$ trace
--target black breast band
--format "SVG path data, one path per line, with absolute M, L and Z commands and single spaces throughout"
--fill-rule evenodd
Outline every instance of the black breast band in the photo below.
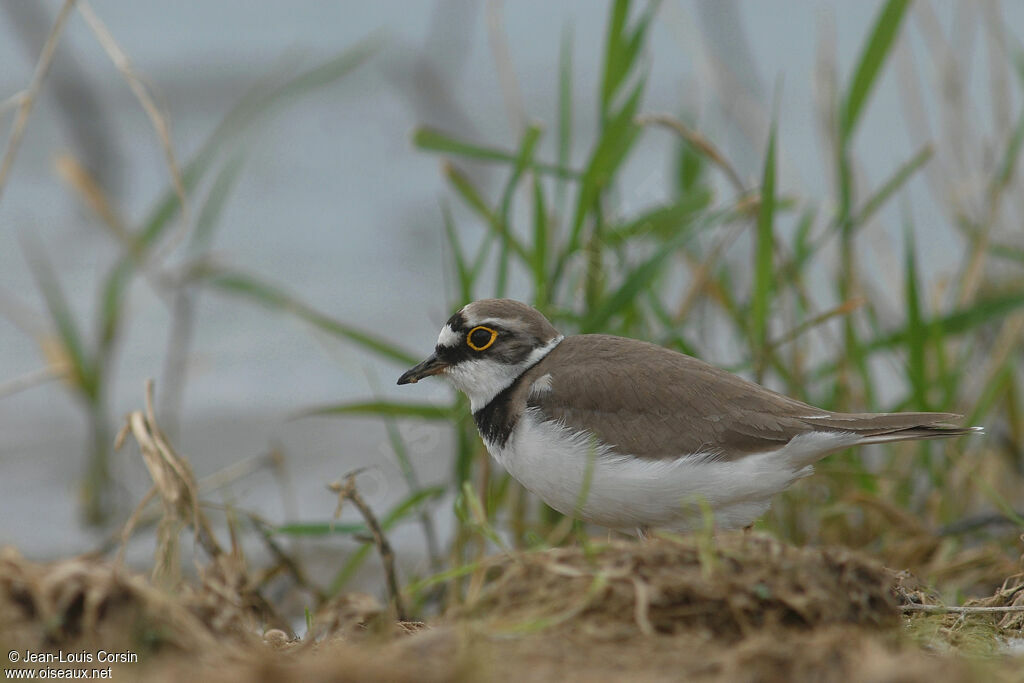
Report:
M 528 370 L 524 370 L 510 385 L 495 395 L 487 405 L 473 413 L 474 418 L 479 432 L 486 442 L 493 444 L 500 448 L 505 446 L 512 432 L 518 423 L 519 415 L 513 411 L 512 396 Z

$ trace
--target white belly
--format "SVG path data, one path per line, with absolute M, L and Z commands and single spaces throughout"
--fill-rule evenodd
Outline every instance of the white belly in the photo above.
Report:
M 587 434 L 575 432 L 554 421 L 541 421 L 536 410 L 527 410 L 503 449 L 487 444 L 490 454 L 521 484 L 559 512 L 607 527 L 624 529 L 642 527 L 685 529 L 702 526 L 704 510 L 711 509 L 716 528 L 738 528 L 750 524 L 767 510 L 772 496 L 812 471 L 804 459 L 792 457 L 809 450 L 806 443 L 793 448 L 797 438 L 784 448 L 731 461 L 717 460 L 706 454 L 682 454 L 678 459 L 642 459 L 616 453 Z

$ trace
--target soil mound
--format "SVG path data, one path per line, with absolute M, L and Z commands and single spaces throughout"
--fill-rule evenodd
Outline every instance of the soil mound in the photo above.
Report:
M 810 629 L 840 624 L 886 629 L 899 624 L 899 606 L 893 591 L 893 575 L 877 563 L 843 549 L 796 548 L 766 536 L 740 533 L 708 537 L 661 537 L 644 542 L 617 541 L 594 548 L 562 548 L 522 555 L 504 564 L 468 613 L 509 622 L 512 628 L 584 627 L 591 634 L 618 638 L 634 633 L 663 634 L 698 631 L 730 640 L 776 628 Z

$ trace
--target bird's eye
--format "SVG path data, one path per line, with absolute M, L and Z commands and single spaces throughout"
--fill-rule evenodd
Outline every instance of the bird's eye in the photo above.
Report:
M 498 334 L 495 330 L 482 326 L 476 326 L 467 334 L 466 341 L 468 346 L 476 351 L 483 351 L 490 347 L 496 339 Z

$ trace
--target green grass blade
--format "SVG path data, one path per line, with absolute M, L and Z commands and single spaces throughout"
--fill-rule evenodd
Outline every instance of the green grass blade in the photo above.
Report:
M 993 184 L 991 194 L 996 194 L 1002 189 L 1009 185 L 1014 176 L 1017 163 L 1024 141 L 1024 111 L 1022 111 L 1015 126 L 1008 145 L 1007 145 L 1000 163 L 998 172 L 993 180 Z
M 406 592 L 414 595 L 426 589 L 431 588 L 439 584 L 446 583 L 453 579 L 460 578 L 478 571 L 481 566 L 481 562 L 473 562 L 467 564 L 458 566 L 411 583 L 405 588 Z
M 654 2 L 649 3 L 647 8 L 631 31 L 627 27 L 631 3 L 627 0 L 616 0 L 613 4 L 606 34 L 604 64 L 602 76 L 600 108 L 601 121 L 605 122 L 613 116 L 614 105 L 616 97 L 635 69 L 641 49 L 644 44 L 649 26 L 658 4 Z
M 445 164 L 444 172 L 452 186 L 466 205 L 473 210 L 498 237 L 524 262 L 528 263 L 530 259 L 527 251 L 518 239 L 508 231 L 508 226 L 503 223 L 499 215 L 490 209 L 486 201 L 466 175 L 452 164 Z
M 1001 366 L 985 384 L 975 400 L 971 410 L 965 420 L 965 424 L 972 425 L 978 425 L 989 419 L 990 413 L 998 406 L 997 401 L 1009 398 L 1005 395 L 1011 388 L 1015 379 L 1015 363 L 1009 360 Z
M 456 424 L 456 439 L 457 443 L 456 456 L 453 468 L 454 474 L 454 482 L 461 487 L 463 482 L 468 481 L 471 475 L 474 456 L 478 453 L 480 440 L 476 428 L 468 414 L 462 413 L 465 417 Z M 463 407 L 468 408 L 464 398 L 459 400 Z
M 382 531 L 388 531 L 417 507 L 428 500 L 438 497 L 444 493 L 444 487 L 432 487 L 415 493 L 390 511 L 381 522 Z M 374 543 L 364 543 L 356 552 L 351 555 L 332 581 L 328 590 L 329 595 L 335 595 L 355 574 L 369 556 L 374 547 Z
M 407 487 L 411 491 L 419 491 L 423 489 L 409 453 L 408 447 L 399 429 L 397 420 L 392 418 L 384 418 L 385 428 L 393 452 Z M 428 510 L 421 506 L 416 512 L 423 532 L 423 538 L 430 562 L 431 567 L 436 571 L 443 565 L 438 539 L 433 518 Z
M 409 516 L 413 512 L 421 505 L 427 502 L 439 499 L 447 492 L 447 487 L 439 485 L 420 489 L 412 493 L 388 512 L 382 520 L 382 526 L 387 529 Z
M 677 326 L 671 315 L 666 309 L 656 292 L 649 289 L 645 293 L 645 299 L 654 316 L 664 329 L 663 337 L 658 343 L 662 346 L 670 347 L 692 356 L 699 356 L 698 351 L 684 339 L 678 331 Z
M 805 269 L 808 260 L 815 250 L 810 235 L 815 223 L 816 211 L 812 208 L 808 208 L 802 213 L 798 223 L 793 243 L 793 253 L 791 270 L 798 279 Z
M 604 236 L 605 244 L 612 249 L 626 243 L 633 243 L 636 239 L 651 238 L 658 240 L 669 239 L 681 230 L 688 229 L 694 219 L 704 214 L 712 200 L 712 192 L 704 187 L 682 196 L 676 203 L 658 206 L 643 213 L 635 219 L 609 229 Z
M 464 481 L 459 495 L 456 501 L 456 510 L 460 509 L 468 522 L 488 540 L 503 551 L 508 553 L 509 549 L 501 537 L 489 522 L 483 502 L 477 494 L 471 482 Z
M 534 305 L 540 309 L 546 308 L 548 301 L 547 278 L 549 230 L 548 213 L 543 186 L 539 177 L 534 175 L 532 184 L 533 206 L 533 251 L 532 258 L 530 263 L 534 282 Z
M 905 258 L 904 268 L 906 308 L 907 312 L 906 343 L 908 354 L 908 372 L 913 394 L 914 408 L 920 410 L 928 410 L 927 396 L 926 355 L 927 335 L 923 325 L 919 287 L 919 276 L 913 225 L 908 218 L 904 224 Z
M 1024 531 L 1024 519 L 1003 496 L 999 494 L 997 490 L 977 473 L 972 472 L 970 475 L 975 484 L 981 489 L 986 498 L 1001 511 L 1003 515 L 1020 529 Z
M 569 166 L 572 146 L 572 121 L 573 111 L 572 68 L 573 35 L 571 25 L 567 25 L 563 31 L 559 56 L 558 117 L 557 152 L 557 165 L 564 168 Z M 555 201 L 560 213 L 563 213 L 566 186 L 563 178 L 559 178 L 555 193 Z
M 619 86 L 626 76 L 629 67 L 623 54 L 624 35 L 628 18 L 630 6 L 629 0 L 614 0 L 611 7 L 611 12 L 606 33 L 603 72 L 600 100 L 600 111 L 602 115 L 602 121 L 606 118 L 611 106 L 612 99 Z
M 959 335 L 973 330 L 985 324 L 997 322 L 1014 311 L 1024 307 L 1024 291 L 1017 290 L 983 299 L 979 299 L 967 306 L 945 315 L 921 323 L 930 342 L 950 336 Z M 868 343 L 866 347 L 869 351 L 887 350 L 907 343 L 906 330 L 899 330 L 881 335 Z
M 494 240 L 494 233 L 489 231 L 485 236 L 473 260 L 472 266 L 470 271 L 471 275 L 471 280 L 474 284 L 477 281 L 490 253 Z M 469 297 L 463 301 L 467 303 L 475 298 Z
M 296 536 L 309 536 L 313 537 L 335 535 L 368 534 L 369 530 L 364 523 L 342 523 L 335 521 L 323 521 L 321 522 L 303 522 L 286 524 L 275 527 L 271 532 L 278 534 Z M 446 492 L 446 488 L 442 486 L 434 486 L 415 491 L 392 508 L 380 521 L 382 530 L 388 530 L 401 521 L 423 503 L 440 498 Z
M 1024 307 L 1024 290 L 1012 290 L 1004 293 L 977 300 L 969 305 L 944 315 L 922 320 L 921 324 L 928 344 L 970 332 L 983 325 L 1001 322 L 1003 318 Z M 907 345 L 907 330 L 905 326 L 897 330 L 879 333 L 864 344 L 865 356 L 879 352 L 896 350 Z M 834 360 L 822 364 L 813 371 L 812 376 L 821 378 L 833 375 L 839 364 Z
M 588 216 L 595 214 L 594 232 L 587 246 L 586 299 L 589 306 L 593 304 L 601 288 L 601 263 L 598 249 L 602 243 L 603 222 L 600 215 L 600 196 L 610 185 L 639 134 L 635 119 L 646 85 L 646 75 L 637 71 L 638 56 L 644 43 L 649 25 L 657 4 L 652 2 L 632 33 L 627 35 L 629 4 L 627 0 L 616 0 L 612 7 L 606 36 L 604 69 L 602 75 L 600 109 L 601 133 L 593 149 L 580 183 L 566 246 L 559 255 L 549 281 L 549 291 L 556 291 L 560 285 L 566 266 L 579 250 L 582 243 L 582 230 Z M 620 91 L 630 82 L 636 83 L 617 111 L 613 107 L 620 98 Z M 639 74 L 637 78 L 631 78 L 634 73 Z
M 104 359 L 116 339 L 122 314 L 122 303 L 124 295 L 131 281 L 131 277 L 134 272 L 134 265 L 130 259 L 120 259 L 108 273 L 100 290 L 100 318 L 99 341 L 100 348 L 99 357 Z
M 601 332 L 613 317 L 632 307 L 636 298 L 653 283 L 668 259 L 683 243 L 691 235 L 687 232 L 677 236 L 672 240 L 657 249 L 655 253 L 643 263 L 632 270 L 618 289 L 598 303 L 583 320 L 580 325 L 581 333 Z
M 502 198 L 500 206 L 500 215 L 503 222 L 507 225 L 512 201 L 515 191 L 524 172 L 533 162 L 533 157 L 542 134 L 542 128 L 537 125 L 529 125 L 524 133 L 512 172 L 502 194 Z
M 278 534 L 299 537 L 320 537 L 332 535 L 346 535 L 365 534 L 369 533 L 369 529 L 362 523 L 303 522 L 279 525 L 273 529 L 273 533 Z
M 524 133 L 515 164 L 502 194 L 497 219 L 500 238 L 500 248 L 495 296 L 499 298 L 505 298 L 509 264 L 509 252 L 512 240 L 510 215 L 512 201 L 525 169 L 532 162 L 536 147 L 541 137 L 542 129 L 536 125 L 529 125 Z M 518 254 L 525 264 L 529 265 L 531 259 L 524 246 Z
M 757 231 L 751 311 L 752 329 L 751 341 L 755 344 L 754 353 L 757 380 L 763 379 L 764 365 L 764 354 L 768 346 L 769 335 L 768 324 L 775 279 L 773 259 L 775 247 L 774 228 L 774 217 L 776 190 L 776 124 L 773 120 L 769 136 L 765 158 L 757 223 Z
M 509 151 L 462 141 L 446 133 L 422 126 L 413 133 L 413 144 L 421 150 L 441 153 L 477 161 L 516 164 L 519 155 Z M 578 178 L 579 173 L 571 168 L 531 161 L 527 168 L 531 170 L 569 179 Z
M 854 225 L 863 227 L 873 216 L 909 179 L 931 159 L 933 152 L 931 145 L 926 145 L 913 156 L 898 168 L 893 174 L 864 204 L 853 220 Z
M 580 185 L 576 207 L 570 232 L 569 244 L 565 254 L 566 258 L 579 248 L 582 228 L 587 215 L 592 211 L 599 196 L 611 182 L 639 134 L 639 129 L 634 122 L 646 81 L 641 79 L 619 113 L 608 123 L 592 153 Z
M 85 347 L 83 339 L 59 281 L 49 261 L 42 250 L 33 246 L 27 248 L 28 262 L 54 325 L 57 336 L 71 366 L 71 379 L 74 385 L 88 397 L 95 400 L 98 390 L 98 379 L 95 375 L 93 364 Z
M 709 193 L 710 191 L 703 182 L 706 174 L 707 164 L 707 157 L 703 150 L 695 147 L 690 140 L 683 138 L 678 144 L 678 150 L 675 156 L 675 173 L 676 187 L 680 196 L 688 196 L 692 193 L 697 192 Z
M 991 255 L 1007 260 L 1014 261 L 1024 265 L 1024 247 L 1008 244 L 994 242 L 989 245 L 989 251 Z
M 321 330 L 333 336 L 343 338 L 380 356 L 404 365 L 413 365 L 419 361 L 416 355 L 402 349 L 382 338 L 341 322 L 316 310 L 280 289 L 264 281 L 237 271 L 218 270 L 201 275 L 201 283 L 215 290 L 244 298 L 274 310 L 291 314 Z
M 438 420 L 447 421 L 452 419 L 454 412 L 452 406 L 442 406 L 431 404 L 399 402 L 381 400 L 377 401 L 347 402 L 317 406 L 302 411 L 296 417 L 331 416 L 367 416 L 397 418 L 416 418 L 428 420 Z
M 449 206 L 445 201 L 441 208 L 447 243 L 451 252 L 458 280 L 458 290 L 460 301 L 464 302 L 473 301 L 473 273 L 470 266 L 467 262 Z
M 243 155 L 233 155 L 215 177 L 206 199 L 200 209 L 196 222 L 196 226 L 191 236 L 190 247 L 193 251 L 200 251 L 208 247 L 211 243 L 214 231 L 219 224 L 224 209 L 243 167 Z
M 844 145 L 852 137 L 865 105 L 898 34 L 902 22 L 911 0 L 889 0 L 884 6 L 875 23 L 870 36 L 863 48 L 841 110 L 840 131 L 840 139 Z
M 468 207 L 487 223 L 492 226 L 497 224 L 497 217 L 488 204 L 469 178 L 452 163 L 445 163 L 443 167 L 444 174 L 458 195 Z
M 508 151 L 479 145 L 463 141 L 441 131 L 427 127 L 420 127 L 414 131 L 412 139 L 413 145 L 422 150 L 436 152 L 477 161 L 515 163 L 516 155 Z

